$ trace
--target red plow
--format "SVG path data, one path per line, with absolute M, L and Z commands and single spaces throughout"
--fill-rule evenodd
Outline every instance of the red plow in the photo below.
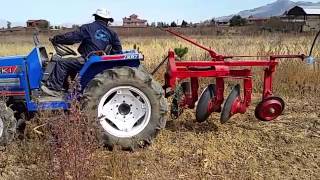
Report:
M 220 55 L 210 48 L 208 48 L 185 36 L 171 30 L 164 30 L 208 52 L 212 60 L 182 61 L 176 60 L 176 56 L 174 51 L 170 49 L 166 60 L 168 61 L 165 76 L 165 83 L 164 88 L 167 97 L 174 95 L 171 111 L 171 115 L 175 118 L 178 118 L 185 108 L 196 109 L 196 118 L 198 122 L 205 122 L 212 113 L 221 113 L 220 123 L 225 123 L 234 115 L 239 113 L 244 114 L 250 105 L 252 100 L 253 82 L 253 76 L 252 67 L 264 67 L 263 88 L 263 92 L 261 101 L 255 109 L 255 115 L 257 119 L 264 121 L 272 121 L 279 117 L 283 112 L 285 108 L 285 104 L 282 98 L 274 96 L 272 89 L 272 82 L 276 67 L 279 63 L 279 59 L 299 59 L 303 60 L 307 57 L 303 54 L 299 55 L 284 55 L 262 56 L 232 56 Z M 243 81 L 243 86 L 237 84 L 226 99 L 224 96 L 226 79 L 235 79 Z M 207 86 L 200 96 L 199 93 L 199 78 L 215 78 L 215 84 L 211 84 Z M 259 60 L 246 60 L 253 57 L 259 58 Z M 235 58 L 240 58 L 243 60 L 235 60 Z M 178 86 L 180 90 L 175 90 Z

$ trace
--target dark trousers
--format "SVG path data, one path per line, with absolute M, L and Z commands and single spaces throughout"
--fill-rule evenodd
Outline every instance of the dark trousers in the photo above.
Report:
M 69 58 L 64 58 L 56 62 L 56 64 L 46 84 L 47 84 L 48 88 L 52 89 L 53 90 L 60 91 L 64 89 L 69 76 L 71 77 L 75 77 L 79 71 L 80 71 L 83 66 L 84 62 L 84 59 L 81 57 L 73 57 Z

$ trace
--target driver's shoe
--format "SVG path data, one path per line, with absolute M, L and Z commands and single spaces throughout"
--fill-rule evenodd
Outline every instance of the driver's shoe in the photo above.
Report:
M 62 92 L 57 91 L 49 89 L 49 88 L 44 85 L 42 85 L 41 88 L 42 91 L 46 94 L 53 97 L 61 97 L 63 95 Z

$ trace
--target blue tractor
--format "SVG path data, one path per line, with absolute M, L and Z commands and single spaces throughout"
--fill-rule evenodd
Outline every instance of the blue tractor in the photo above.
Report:
M 150 74 L 145 71 L 140 63 L 145 58 L 137 50 L 125 51 L 121 54 L 115 55 L 108 55 L 109 49 L 104 52 L 93 52 L 87 59 L 83 67 L 77 76 L 79 87 L 76 92 L 81 94 L 81 102 L 84 102 L 86 109 L 96 114 L 93 120 L 98 123 L 100 135 L 105 145 L 111 147 L 117 145 L 123 148 L 135 148 L 148 145 L 157 134 L 158 131 L 165 126 L 165 116 L 167 109 L 167 103 L 164 97 L 162 87 L 154 80 Z M 22 114 L 29 114 L 44 110 L 52 111 L 55 110 L 68 110 L 72 100 L 67 92 L 63 97 L 58 98 L 45 96 L 40 90 L 41 84 L 47 80 L 54 64 L 62 58 L 60 57 L 77 54 L 67 46 L 53 44 L 56 52 L 49 58 L 45 47 L 41 46 L 36 35 L 34 37 L 35 48 L 31 51 L 29 55 L 23 56 L 0 57 L 0 145 L 7 145 L 15 138 L 17 130 L 23 128 Z

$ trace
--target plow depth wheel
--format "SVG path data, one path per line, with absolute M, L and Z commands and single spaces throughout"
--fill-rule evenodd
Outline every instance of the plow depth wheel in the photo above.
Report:
M 198 104 L 196 110 L 196 118 L 197 122 L 201 123 L 206 121 L 211 114 L 213 112 L 210 112 L 210 103 L 216 95 L 215 88 L 216 90 L 216 88 L 215 84 L 210 84 L 203 92 L 199 99 Z
M 238 113 L 238 108 L 241 102 L 240 93 L 240 86 L 239 84 L 235 86 L 230 94 L 227 99 L 222 110 L 220 122 L 223 124 L 227 122 L 233 115 Z
M 258 104 L 258 105 L 255 110 L 255 115 L 257 119 L 264 121 L 271 121 L 275 119 L 281 115 L 284 110 L 285 106 L 285 103 L 282 98 L 278 97 L 271 97 L 267 98 Z

